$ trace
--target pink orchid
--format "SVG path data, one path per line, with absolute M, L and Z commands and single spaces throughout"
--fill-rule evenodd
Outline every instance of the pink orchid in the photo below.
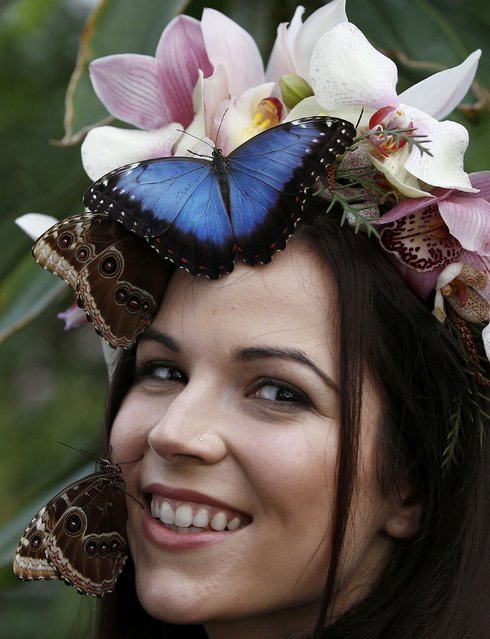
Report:
M 79 307 L 76 298 L 71 306 L 63 312 L 57 313 L 57 318 L 64 321 L 64 330 L 68 331 L 74 328 L 77 328 L 85 324 L 89 323 L 87 316 L 84 310 Z
M 280 122 L 285 112 L 279 100 L 275 84 L 283 74 L 307 74 L 313 47 L 320 37 L 340 22 L 345 21 L 345 0 L 335 0 L 316 11 L 302 24 L 303 7 L 298 7 L 289 26 L 280 24 L 266 74 L 258 48 L 252 37 L 236 23 L 216 10 L 204 9 L 201 22 L 185 16 L 176 17 L 163 32 L 154 57 L 131 54 L 110 56 L 96 60 L 90 66 L 91 78 L 97 95 L 114 116 L 143 130 L 139 131 L 109 127 L 98 127 L 89 132 L 82 146 L 82 161 L 87 174 L 94 180 L 120 165 L 151 158 L 199 151 L 202 145 L 187 135 L 182 135 L 182 129 L 202 140 L 218 144 L 224 153 L 228 153 L 250 137 Z
M 453 190 L 434 189 L 431 197 L 404 200 L 375 222 L 380 230 L 380 240 L 383 248 L 393 255 L 395 264 L 411 287 L 422 297 L 427 297 L 437 284 L 438 278 L 445 268 L 456 262 L 469 265 L 485 272 L 490 272 L 490 180 L 490 171 L 470 174 L 470 183 L 477 192 L 464 192 Z
M 185 129 L 193 119 L 192 93 L 201 68 L 206 77 L 212 74 L 213 67 L 207 55 L 200 22 L 188 16 L 179 16 L 170 22 L 161 35 L 154 58 L 146 55 L 130 54 L 113 55 L 95 60 L 90 64 L 90 74 L 94 90 L 109 112 L 119 119 L 142 129 L 158 129 L 172 122 L 180 122 Z
M 474 51 L 460 66 L 437 73 L 397 96 L 396 89 L 398 75 L 396 65 L 372 46 L 359 29 L 350 23 L 340 23 L 320 38 L 312 54 L 310 75 L 315 97 L 305 100 L 302 109 L 321 109 L 328 114 L 348 118 L 363 116 L 361 123 L 370 134 L 368 122 L 375 112 L 390 107 L 379 124 L 385 129 L 392 125 L 394 117 L 401 128 L 413 128 L 415 134 L 426 136 L 426 146 L 433 155 L 423 153 L 415 146 L 410 150 L 409 145 L 392 148 L 387 157 L 377 152 L 373 146 L 372 162 L 400 192 L 409 197 L 422 197 L 428 194 L 419 182 L 448 189 L 472 192 L 472 186 L 463 168 L 463 156 L 468 144 L 468 132 L 462 125 L 448 121 L 438 121 L 452 111 L 466 94 L 474 77 L 481 51 Z M 300 108 L 294 114 L 297 118 L 303 114 Z
M 244 90 L 264 82 L 263 64 L 256 44 L 248 33 L 220 12 L 205 8 L 201 22 L 186 16 L 178 16 L 166 27 L 160 39 L 155 57 L 127 54 L 106 57 L 91 62 L 90 71 L 95 91 L 108 110 L 118 118 L 145 130 L 138 131 L 109 127 L 98 127 L 89 132 L 82 146 L 82 160 L 89 177 L 96 179 L 113 168 L 129 162 L 170 155 L 183 130 L 189 127 L 195 120 L 196 85 L 209 80 L 224 98 L 229 99 L 231 95 L 240 95 Z M 200 138 L 205 136 L 204 119 L 199 131 Z M 215 87 L 217 76 L 222 87 Z M 190 146 L 188 137 L 183 144 Z

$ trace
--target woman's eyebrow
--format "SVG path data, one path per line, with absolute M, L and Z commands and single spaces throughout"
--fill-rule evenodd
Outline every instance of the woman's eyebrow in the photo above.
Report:
M 245 362 L 264 358 L 276 358 L 298 362 L 307 366 L 315 372 L 328 387 L 339 394 L 339 389 L 331 377 L 320 368 L 301 350 L 290 348 L 262 347 L 251 347 L 237 350 L 233 357 L 235 361 Z
M 138 341 L 138 345 L 144 342 L 151 341 L 155 341 L 161 344 L 176 353 L 180 352 L 180 347 L 176 341 L 172 337 L 151 327 L 150 327 L 139 337 Z

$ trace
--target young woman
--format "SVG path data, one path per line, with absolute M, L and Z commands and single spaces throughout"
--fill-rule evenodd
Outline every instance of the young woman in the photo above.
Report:
M 114 590 L 102 600 L 98 639 L 182 637 L 278 639 L 484 639 L 486 628 L 476 607 L 488 514 L 488 374 L 466 321 L 472 324 L 490 357 L 488 232 L 490 228 L 490 175 L 463 172 L 468 133 L 461 125 L 444 120 L 470 88 L 481 52 L 397 95 L 397 70 L 346 17 L 343 0 L 335 0 L 302 22 L 300 6 L 289 27 L 281 24 L 265 76 L 256 45 L 242 29 L 217 11 L 205 10 L 201 22 L 179 15 L 163 32 L 154 58 L 129 54 L 102 58 L 91 63 L 93 86 L 110 113 L 143 131 L 101 126 L 90 131 L 82 147 L 83 167 L 94 182 L 83 198 L 88 213 L 58 223 L 38 240 L 34 253 L 41 264 L 70 283 L 100 333 L 115 347 L 137 343 L 123 356 L 114 375 L 106 429 L 106 451 L 121 468 L 127 491 L 129 560 Z M 23 578 L 31 578 L 32 553 L 49 577 L 66 578 L 58 538 L 82 537 L 80 513 L 60 532 L 63 512 L 43 537 L 50 508 L 42 510 L 21 541 L 15 560 Z M 94 557 L 99 540 L 106 557 L 111 545 L 94 523 L 93 535 L 71 554 Z M 95 579 L 95 594 L 103 594 L 104 575 L 91 579 L 77 570 L 67 580 L 84 593 Z M 121 551 L 124 504 L 121 500 L 120 519 L 114 548 Z M 167 286 L 166 264 L 157 254 L 188 270 L 173 269 Z M 50 533 L 50 556 L 40 551 Z
M 481 440 L 484 400 L 458 344 L 405 285 L 376 243 L 314 205 L 285 249 L 266 266 L 237 265 L 233 273 L 214 281 L 193 277 L 181 269 L 174 272 L 152 326 L 120 363 L 113 382 L 107 433 L 114 460 L 140 460 L 123 466 L 128 498 L 130 560 L 113 593 L 103 598 L 99 637 L 186 637 L 233 638 L 336 637 L 362 638 L 483 637 L 482 617 L 475 613 L 476 569 L 482 558 L 488 470 L 487 446 Z M 444 452 L 457 428 L 456 458 L 445 462 Z

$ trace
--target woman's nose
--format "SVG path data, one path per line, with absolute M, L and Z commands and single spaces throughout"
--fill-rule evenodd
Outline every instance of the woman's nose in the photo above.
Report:
M 156 420 L 148 435 L 149 446 L 158 456 L 174 463 L 180 463 L 191 460 L 209 464 L 219 463 L 226 455 L 227 451 L 223 428 L 226 416 L 225 412 L 216 398 L 211 399 L 210 394 L 197 384 L 195 388 L 189 383 L 173 400 L 163 415 Z

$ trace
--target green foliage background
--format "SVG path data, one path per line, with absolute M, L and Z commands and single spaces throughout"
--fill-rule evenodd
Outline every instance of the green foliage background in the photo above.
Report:
M 82 211 L 81 197 L 89 182 L 81 167 L 78 144 L 67 145 L 80 138 L 79 131 L 107 116 L 91 90 L 86 69 L 89 59 L 116 52 L 153 53 L 163 27 L 178 11 L 199 17 L 205 5 L 224 11 L 253 34 L 267 60 L 278 23 L 291 19 L 296 4 L 289 0 L 260 1 L 224 0 L 103 0 L 89 18 L 89 3 L 75 0 L 11 0 L 0 7 L 0 247 L 0 483 L 2 490 L 0 505 L 0 639 L 89 637 L 94 601 L 57 582 L 20 583 L 12 576 L 11 559 L 19 536 L 40 505 L 76 475 L 87 471 L 86 458 L 56 443 L 60 441 L 96 452 L 102 418 L 106 376 L 99 341 L 89 326 L 65 334 L 55 314 L 71 304 L 71 294 L 57 279 L 38 268 L 30 254 L 31 241 L 13 224 L 16 217 L 32 210 L 61 218 Z M 376 44 L 396 60 L 401 71 L 400 90 L 433 72 L 460 63 L 474 48 L 484 49 L 478 72 L 479 92 L 468 96 L 469 103 L 481 98 L 482 108 L 455 112 L 452 117 L 470 129 L 471 145 L 466 157 L 466 170 L 473 171 L 489 167 L 490 121 L 486 88 L 490 87 L 490 14 L 485 0 L 347 0 L 348 17 Z M 65 94 L 81 45 L 76 86 L 71 92 L 73 114 L 63 126 Z M 324 2 L 306 1 L 307 15 Z

